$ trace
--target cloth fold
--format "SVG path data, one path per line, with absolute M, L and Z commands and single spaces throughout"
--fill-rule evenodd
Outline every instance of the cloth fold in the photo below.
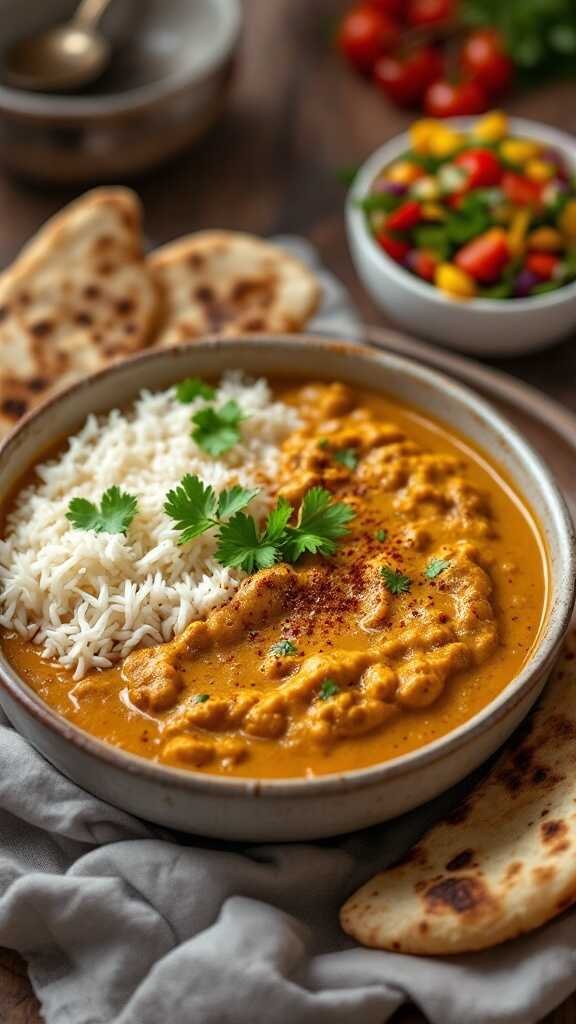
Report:
M 406 999 L 415 1002 L 433 1024 L 535 1024 L 576 988 L 576 912 L 570 912 L 534 934 L 484 953 L 450 959 L 427 960 L 356 948 L 338 927 L 338 908 L 354 888 L 399 856 L 438 815 L 451 807 L 470 782 L 396 821 L 354 835 L 316 844 L 244 846 L 173 835 L 136 819 L 86 793 L 52 767 L 14 731 L 0 713 L 0 945 L 18 950 L 28 961 L 31 980 L 49 1024 L 251 1024 L 383 1024 Z M 329 302 L 313 326 L 357 337 L 361 326 L 338 283 L 324 276 Z M 314 251 L 299 240 L 281 241 L 314 264 Z

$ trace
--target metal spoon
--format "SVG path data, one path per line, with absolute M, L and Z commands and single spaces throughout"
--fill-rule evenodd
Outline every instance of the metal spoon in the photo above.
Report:
M 73 90 L 92 82 L 102 73 L 110 59 L 110 44 L 97 29 L 98 23 L 111 0 L 82 0 L 73 18 L 69 21 L 36 35 L 19 41 L 10 48 L 5 56 L 4 79 L 7 84 L 24 89 L 44 92 Z

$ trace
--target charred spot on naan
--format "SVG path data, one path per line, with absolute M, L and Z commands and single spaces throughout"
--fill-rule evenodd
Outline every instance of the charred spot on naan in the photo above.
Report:
M 422 897 L 426 912 L 430 914 L 451 913 L 459 915 L 484 915 L 488 913 L 493 914 L 497 909 L 497 901 L 492 897 L 487 888 L 481 880 L 474 876 L 448 876 L 433 884 L 425 891 Z

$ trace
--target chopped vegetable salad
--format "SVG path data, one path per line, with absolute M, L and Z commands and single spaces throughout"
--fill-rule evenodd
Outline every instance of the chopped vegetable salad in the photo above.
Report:
M 445 122 L 428 119 L 416 121 L 410 129 L 410 150 L 379 172 L 368 195 L 361 201 L 369 230 L 379 246 L 399 265 L 454 299 L 481 297 L 498 300 L 527 297 L 553 291 L 576 279 L 576 178 L 561 152 L 536 139 L 511 136 L 505 114 L 495 111 L 480 118 L 468 132 L 458 131 Z

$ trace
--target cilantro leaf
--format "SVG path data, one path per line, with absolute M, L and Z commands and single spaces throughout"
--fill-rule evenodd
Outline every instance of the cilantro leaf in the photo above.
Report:
M 357 466 L 359 461 L 359 456 L 357 451 L 352 448 L 344 448 L 334 452 L 333 456 L 334 460 L 350 470 L 354 470 Z
M 272 645 L 269 653 L 275 657 L 285 657 L 297 654 L 297 648 L 292 641 L 285 639 L 281 639 L 281 640 Z
M 322 684 L 319 691 L 319 698 L 324 701 L 334 696 L 340 692 L 338 685 L 332 679 L 326 679 Z
M 203 693 L 194 695 L 192 699 L 192 704 L 199 704 L 207 702 L 209 699 L 209 694 Z
M 214 388 L 198 377 L 191 377 L 183 380 L 176 385 L 176 397 L 178 401 L 184 404 L 189 404 L 199 397 L 209 400 L 214 399 L 216 392 Z
M 387 566 L 381 566 L 381 573 L 386 587 L 390 593 L 396 596 L 409 592 L 412 582 L 411 578 L 397 570 L 395 570 Z
M 269 568 L 279 560 L 280 554 L 278 547 L 272 542 L 264 540 L 264 535 L 259 535 L 254 519 L 238 511 L 229 521 L 220 526 L 216 559 L 225 566 L 240 568 L 247 573 L 251 573 L 259 569 Z
M 118 486 L 112 486 L 103 493 L 99 507 L 86 499 L 80 498 L 70 500 L 66 517 L 76 529 L 93 530 L 98 533 L 125 534 L 138 510 L 138 503 L 136 497 L 120 490 Z
M 230 400 L 219 409 L 209 406 L 198 411 L 191 419 L 195 429 L 191 432 L 193 438 L 202 450 L 215 457 L 225 453 L 240 441 L 241 437 L 239 425 L 246 417 L 235 400 Z
M 283 554 L 289 562 L 295 562 L 306 552 L 324 555 L 333 555 L 336 549 L 336 542 L 348 532 L 348 524 L 355 516 L 353 509 L 347 504 L 340 502 L 333 502 L 330 492 L 320 487 L 314 487 L 307 492 L 302 501 L 296 526 L 286 526 Z
M 378 529 L 375 534 L 375 539 L 382 543 L 384 543 L 388 538 L 388 531 L 385 529 Z
M 184 544 L 203 533 L 215 524 L 215 516 L 218 500 L 212 487 L 204 485 L 197 475 L 186 474 L 175 489 L 168 492 L 164 506 L 165 513 L 175 521 L 176 529 L 182 532 L 178 540 L 179 545 Z
M 443 572 L 450 567 L 450 561 L 440 558 L 432 558 L 424 570 L 424 574 L 428 579 L 433 580 Z
M 228 490 L 222 491 L 219 496 L 217 510 L 217 515 L 219 519 L 227 519 L 243 509 L 260 493 L 258 488 L 252 489 L 246 489 L 237 485 Z
M 287 500 L 283 498 L 279 498 L 276 506 L 270 513 L 267 520 L 263 538 L 267 542 L 275 544 L 279 543 L 283 535 L 289 520 L 293 512 L 293 508 Z

